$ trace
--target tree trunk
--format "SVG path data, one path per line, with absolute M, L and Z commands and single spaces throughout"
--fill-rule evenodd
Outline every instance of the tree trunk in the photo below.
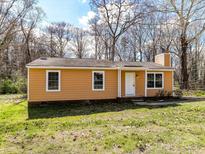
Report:
M 186 38 L 187 37 L 182 35 L 181 38 L 181 89 L 188 89 L 189 85 L 188 87 L 188 80 L 189 76 L 188 78 L 187 63 L 187 53 L 188 43 Z
M 133 54 L 134 57 L 133 57 L 133 61 L 137 61 L 137 58 L 136 57 L 137 57 L 136 51 L 134 51 L 134 53 Z M 135 50 L 135 49 L 134 49 Z
M 152 54 L 152 62 L 155 62 L 155 57 L 157 53 L 156 46 L 154 44 Z
M 9 69 L 10 71 L 9 66 L 9 49 L 7 49 L 9 48 L 5 49 L 5 55 L 4 53 L 5 57 L 4 59 L 5 65 L 5 77 L 11 78 L 11 75 Z
M 108 46 L 106 41 L 105 44 L 105 59 L 108 60 L 109 60 L 109 59 Z
M 115 55 L 115 49 L 116 39 L 114 37 L 112 40 L 111 54 L 111 61 L 114 61 Z
M 59 57 L 62 58 L 64 57 L 64 52 L 62 40 L 60 42 L 60 53 Z M 62 39 L 62 38 L 61 37 L 61 39 Z
M 140 35 L 139 40 L 139 48 L 140 58 L 140 62 L 142 62 L 142 37 Z
M 98 57 L 98 46 L 97 37 L 95 33 L 95 59 L 99 58 Z
M 139 53 L 140 51 L 140 61 L 141 63 L 143 58 L 142 55 L 142 51 L 140 49 Z
M 29 39 L 26 39 L 26 64 L 30 62 L 31 62 L 31 55 L 29 43 Z

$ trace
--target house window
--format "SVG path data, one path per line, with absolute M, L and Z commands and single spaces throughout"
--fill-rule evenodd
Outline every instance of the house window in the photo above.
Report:
M 60 91 L 60 71 L 49 70 L 48 72 L 47 70 L 46 81 L 46 90 L 49 91 Z
M 147 76 L 147 88 L 157 88 L 155 89 L 159 88 L 163 88 L 163 73 L 148 73 Z
M 92 89 L 97 91 L 98 90 L 104 90 L 104 71 L 93 71 L 92 76 Z

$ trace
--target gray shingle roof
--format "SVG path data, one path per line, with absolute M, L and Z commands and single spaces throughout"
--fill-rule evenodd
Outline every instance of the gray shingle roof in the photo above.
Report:
M 151 62 L 138 62 L 140 61 L 132 62 L 113 62 L 106 60 L 97 60 L 89 58 L 85 59 L 69 58 L 41 58 L 37 59 L 26 65 L 28 66 L 39 67 L 39 66 L 46 67 L 100 67 L 106 67 L 111 68 L 120 67 L 139 67 L 151 69 L 172 69 L 172 67 L 168 67 L 158 64 Z

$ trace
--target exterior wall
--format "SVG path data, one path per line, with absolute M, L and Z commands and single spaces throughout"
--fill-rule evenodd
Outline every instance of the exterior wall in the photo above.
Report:
M 157 94 L 160 90 L 164 90 L 168 92 L 172 92 L 172 87 L 173 89 L 172 85 L 173 87 L 172 82 L 173 78 L 172 77 L 172 71 L 166 71 L 162 72 L 164 73 L 164 89 L 147 89 L 147 96 L 150 97 L 156 96 Z
M 168 66 L 171 67 L 171 57 L 170 53 L 161 53 L 163 54 L 156 55 L 155 58 L 155 62 L 158 64 L 160 64 L 164 66 Z
M 30 102 L 47 101 L 73 100 L 77 100 L 112 99 L 116 99 L 118 96 L 118 70 L 104 70 L 105 74 L 105 91 L 92 91 L 92 71 L 99 71 L 97 70 L 82 70 L 78 69 L 74 70 L 68 69 L 57 69 L 61 71 L 61 92 L 46 92 L 46 70 L 53 70 L 51 69 L 39 69 L 29 68 L 29 85 L 28 83 L 29 90 L 28 97 Z M 135 88 L 136 97 L 145 97 L 145 70 L 139 71 L 124 71 L 124 69 L 121 73 L 121 96 L 124 97 L 125 95 L 125 72 L 135 72 Z M 164 90 L 167 91 L 172 92 L 172 85 L 173 81 L 172 75 L 173 71 L 164 71 Z M 149 97 L 156 96 L 160 89 L 147 89 L 147 96 Z M 152 72 L 154 71 L 149 71 Z
M 122 90 L 121 88 L 122 93 L 121 91 L 122 96 L 125 96 L 125 72 L 135 72 L 135 92 L 137 97 L 144 97 L 145 91 L 145 84 L 144 86 L 145 80 L 145 71 L 122 71 L 122 77 L 120 78 L 122 78 L 121 82 L 122 80 L 121 84 Z
M 61 91 L 59 92 L 46 92 L 46 70 L 52 70 L 50 69 L 31 69 L 30 67 L 29 72 L 29 100 L 30 102 L 35 101 L 48 101 L 69 100 L 74 100 L 107 99 L 115 99 L 117 96 L 117 70 L 104 70 L 105 72 L 105 90 L 103 91 L 93 91 L 92 88 L 92 71 L 95 71 L 93 70 L 75 70 L 63 69 L 59 69 L 57 70 L 61 70 Z
M 136 84 L 135 82 L 136 88 L 135 86 L 136 97 L 144 97 L 145 95 L 145 71 L 122 71 L 122 75 L 121 79 L 122 77 L 121 88 L 122 86 L 121 93 L 123 98 L 125 95 L 125 72 L 135 72 L 136 77 L 135 80 Z M 156 96 L 157 94 L 160 90 L 164 90 L 170 92 L 172 92 L 172 71 L 161 71 L 159 72 L 163 72 L 164 76 L 164 89 L 147 89 L 147 96 L 150 97 Z M 147 71 L 150 72 L 157 72 L 155 71 Z

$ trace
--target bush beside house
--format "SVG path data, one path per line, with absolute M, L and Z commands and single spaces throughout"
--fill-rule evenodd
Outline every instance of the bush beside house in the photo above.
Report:
M 26 79 L 24 78 L 18 78 L 14 80 L 10 79 L 4 79 L 0 81 L 0 94 L 15 94 L 19 93 L 20 94 L 25 93 L 27 92 L 27 88 Z

